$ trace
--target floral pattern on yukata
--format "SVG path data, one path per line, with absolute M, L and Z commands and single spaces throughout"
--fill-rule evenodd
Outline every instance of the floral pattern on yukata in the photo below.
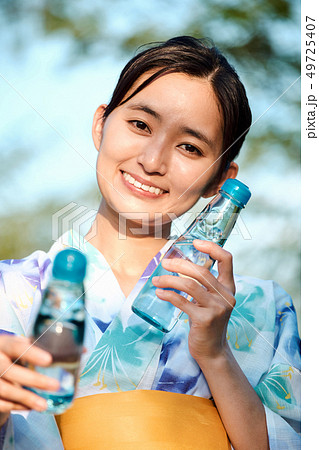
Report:
M 209 398 L 211 394 L 201 370 L 188 351 L 188 337 L 189 325 L 187 316 L 183 314 L 174 329 L 163 337 L 151 332 L 146 325 L 137 325 L 137 317 L 131 312 L 130 305 L 141 288 L 158 263 L 170 244 L 164 247 L 149 264 L 141 278 L 126 300 L 111 269 L 100 252 L 76 233 L 68 232 L 63 235 L 47 253 L 40 251 L 20 260 L 8 260 L 0 262 L 0 332 L 27 335 L 30 331 L 40 305 L 42 293 L 49 279 L 55 254 L 64 248 L 71 246 L 84 252 L 89 262 L 85 284 L 87 317 L 86 321 L 85 346 L 87 350 L 80 361 L 83 380 L 79 385 L 78 396 L 132 389 L 136 388 L 138 381 L 135 371 L 142 367 L 143 358 L 147 358 L 156 365 L 151 389 L 175 392 Z M 278 450 L 282 448 L 300 449 L 299 427 L 300 419 L 300 342 L 295 311 L 290 296 L 276 283 L 253 278 L 236 276 L 236 305 L 230 319 L 227 334 L 228 343 L 239 365 L 263 402 L 266 414 L 270 448 Z M 63 448 L 54 417 L 33 412 L 27 414 L 16 412 L 3 430 L 4 448 L 13 448 L 10 442 L 14 437 L 16 448 L 22 450 L 37 446 L 42 449 Z M 150 358 L 155 348 L 160 348 L 159 359 Z M 145 348 L 153 346 L 149 355 L 145 357 Z M 45 436 L 38 430 L 47 429 Z

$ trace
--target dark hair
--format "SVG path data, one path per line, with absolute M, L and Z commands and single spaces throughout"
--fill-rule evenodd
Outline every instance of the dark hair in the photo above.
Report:
M 195 77 L 208 79 L 217 98 L 223 119 L 223 142 L 221 170 L 219 176 L 228 168 L 229 164 L 238 154 L 251 125 L 251 112 L 245 90 L 235 70 L 216 47 L 206 40 L 198 39 L 188 36 L 179 36 L 162 43 L 151 44 L 151 47 L 139 53 L 128 62 L 122 71 L 112 97 L 103 115 L 103 121 L 118 106 L 126 102 L 157 78 L 165 74 L 174 72 L 183 73 Z M 124 100 L 125 96 L 143 73 L 156 70 L 153 74 L 136 88 L 132 94 Z

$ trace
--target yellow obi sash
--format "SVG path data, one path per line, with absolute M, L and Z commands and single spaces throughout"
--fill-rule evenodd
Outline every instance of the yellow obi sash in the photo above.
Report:
M 126 450 L 180 450 L 184 449 L 217 450 L 230 450 L 230 445 L 226 432 L 216 409 L 210 400 L 194 396 L 153 390 L 134 390 L 125 392 L 98 394 L 76 399 L 72 407 L 65 413 L 56 417 L 57 422 L 65 449 L 70 450 L 92 449 L 97 450 L 107 449 Z

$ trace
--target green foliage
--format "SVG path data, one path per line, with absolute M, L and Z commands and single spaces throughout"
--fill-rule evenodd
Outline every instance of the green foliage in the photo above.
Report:
M 24 257 L 30 254 L 37 249 L 49 250 L 50 245 L 51 217 L 52 211 L 59 209 L 58 205 L 48 201 L 42 208 L 38 207 L 36 211 L 32 210 L 26 210 L 22 212 L 4 215 L 1 217 L 2 227 L 0 238 L 0 260 L 12 258 L 19 259 Z
M 39 202 L 34 206 L 12 211 L 0 216 L 1 223 L 0 244 L 0 260 L 12 258 L 19 259 L 24 257 L 30 254 L 37 249 L 47 251 L 53 243 L 52 234 L 52 215 L 65 207 L 66 203 L 71 202 L 66 196 L 64 200 L 48 199 L 44 202 Z M 96 186 L 84 194 L 79 194 L 78 204 L 87 206 L 88 210 L 93 209 L 97 211 L 100 200 L 100 194 Z

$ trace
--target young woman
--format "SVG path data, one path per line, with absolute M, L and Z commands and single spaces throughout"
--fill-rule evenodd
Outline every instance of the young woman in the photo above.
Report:
M 173 330 L 165 335 L 149 326 L 131 312 L 132 302 L 168 247 L 172 219 L 188 211 L 201 197 L 212 197 L 226 179 L 236 177 L 239 166 L 234 162 L 251 124 L 251 114 L 244 88 L 235 71 L 217 49 L 191 37 L 178 37 L 140 52 L 124 68 L 109 104 L 98 107 L 93 120 L 93 140 L 98 153 L 96 174 L 102 198 L 91 232 L 84 238 L 68 231 L 47 253 L 39 251 L 22 260 L 1 262 L 0 294 L 0 328 L 5 332 L 0 338 L 0 420 L 3 441 L 9 449 L 14 439 L 16 448 L 28 448 L 36 443 L 39 448 L 134 448 L 139 449 L 176 448 L 229 448 L 230 444 L 236 449 L 299 448 L 299 380 L 300 376 L 299 339 L 295 314 L 291 299 L 277 284 L 245 277 L 234 277 L 230 253 L 209 241 L 194 241 L 195 247 L 218 261 L 218 273 L 181 259 L 162 262 L 167 270 L 180 273 L 183 277 L 163 276 L 154 281 L 159 299 L 172 303 L 187 314 L 188 320 L 180 320 Z M 42 399 L 21 386 L 31 386 L 50 390 L 58 388 L 57 382 L 12 363 L 31 345 L 25 336 L 39 308 L 41 293 L 47 282 L 54 255 L 65 246 L 77 247 L 86 254 L 89 264 L 86 286 L 87 319 L 85 345 L 87 352 L 83 354 L 76 402 L 70 410 L 57 418 L 38 413 L 46 408 Z M 49 354 L 33 346 L 21 357 L 22 361 L 45 366 L 52 362 Z M 172 289 L 184 291 L 196 301 L 188 302 Z

